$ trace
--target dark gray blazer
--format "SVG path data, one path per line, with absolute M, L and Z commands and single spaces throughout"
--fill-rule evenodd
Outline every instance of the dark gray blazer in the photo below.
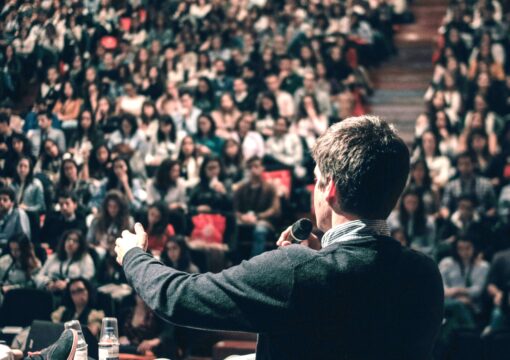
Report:
M 257 359 L 343 359 L 347 360 L 402 359 L 430 360 L 433 346 L 443 315 L 443 286 L 437 266 L 431 259 L 417 252 L 403 247 L 391 237 L 368 237 L 334 243 L 318 252 L 302 246 L 294 245 L 267 252 L 217 274 L 187 274 L 167 267 L 138 248 L 130 250 L 124 258 L 124 269 L 128 280 L 148 305 L 164 318 L 178 325 L 200 328 L 252 332 L 258 332 Z

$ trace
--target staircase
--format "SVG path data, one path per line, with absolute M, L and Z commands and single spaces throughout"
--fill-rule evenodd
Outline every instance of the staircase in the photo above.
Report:
M 424 109 L 424 103 L 423 96 L 432 78 L 433 69 L 432 56 L 436 45 L 438 29 L 446 12 L 447 0 L 415 0 L 411 8 L 415 18 L 415 23 L 401 25 L 395 37 L 396 45 L 398 49 L 398 55 L 393 57 L 381 66 L 371 71 L 370 75 L 374 84 L 375 92 L 370 99 L 370 113 L 377 115 L 395 125 L 408 145 L 413 143 L 415 120 Z

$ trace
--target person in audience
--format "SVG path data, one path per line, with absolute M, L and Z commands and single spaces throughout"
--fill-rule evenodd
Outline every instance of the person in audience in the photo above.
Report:
M 95 309 L 95 290 L 91 282 L 87 279 L 83 277 L 78 277 L 70 280 L 67 284 L 63 297 L 62 306 L 58 307 L 51 315 L 52 322 L 61 323 L 73 320 L 78 320 L 82 326 L 86 326 L 91 333 L 97 337 L 100 333 L 102 320 L 105 316 L 104 311 Z
M 264 157 L 265 147 L 264 140 L 261 134 L 255 130 L 256 121 L 252 114 L 245 113 L 236 121 L 236 131 L 231 138 L 240 144 L 243 158 L 248 159 L 254 156 Z
M 143 301 L 138 295 L 135 295 L 135 306 L 121 314 L 119 325 L 119 333 L 120 351 L 124 353 L 130 353 L 142 355 L 148 355 L 153 354 L 159 357 L 174 357 L 176 352 L 174 336 L 174 326 L 167 322 L 162 321 Z
M 160 255 L 164 249 L 165 245 L 169 238 L 175 235 L 175 231 L 173 227 L 169 222 L 168 205 L 162 202 L 156 202 L 149 206 L 147 212 L 147 220 L 145 224 L 147 229 L 148 239 L 148 250 L 156 256 Z
M 487 292 L 492 302 L 493 308 L 489 324 L 484 330 L 484 335 L 488 335 L 488 334 L 498 330 L 507 329 L 510 327 L 509 316 L 504 312 L 505 305 L 503 301 L 504 297 L 508 300 L 508 291 L 510 291 L 510 248 L 494 255 L 487 280 Z M 507 293 L 505 297 L 505 292 Z
M 494 190 L 490 180 L 480 176 L 475 173 L 474 161 L 469 153 L 460 153 L 457 158 L 457 168 L 459 177 L 450 181 L 445 188 L 442 200 L 440 212 L 443 218 L 448 218 L 457 204 L 459 197 L 466 194 L 472 195 L 476 199 L 478 206 L 477 210 L 481 216 L 486 216 L 490 217 L 496 215 L 496 200 Z
M 34 277 L 41 268 L 41 263 L 35 254 L 33 245 L 28 237 L 24 234 L 20 234 L 9 238 L 7 246 L 7 253 L 0 257 L 0 303 L 1 305 L 2 294 L 6 294 L 10 290 L 18 288 L 26 288 L 35 287 Z
M 415 161 L 421 157 L 425 159 L 434 185 L 442 189 L 447 183 L 452 174 L 452 170 L 450 164 L 450 160 L 445 156 L 440 153 L 438 137 L 432 130 L 427 130 L 422 134 L 420 143 L 413 156 L 413 161 Z
M 60 171 L 59 180 L 56 186 L 56 193 L 58 194 L 62 192 L 72 192 L 76 196 L 80 210 L 87 212 L 89 208 L 89 203 L 92 197 L 92 195 L 88 181 L 84 180 L 80 177 L 80 173 L 78 165 L 75 160 L 71 158 L 67 158 L 62 161 Z
M 12 180 L 16 173 L 16 168 L 19 161 L 22 157 L 30 157 L 35 164 L 35 159 L 33 156 L 31 149 L 31 144 L 27 137 L 23 134 L 13 133 L 11 137 L 12 146 L 5 156 L 4 163 L 0 173 L 2 178 Z
M 223 181 L 224 176 L 223 171 L 223 166 L 219 157 L 206 157 L 203 161 L 200 168 L 200 181 L 196 187 L 191 192 L 189 198 L 190 211 L 195 211 L 201 213 L 230 211 L 232 208 L 232 201 L 231 196 L 227 190 L 228 189 L 226 185 Z
M 56 144 L 58 148 L 61 153 L 65 152 L 66 148 L 66 145 L 64 133 L 61 130 L 53 128 L 52 125 L 51 115 L 45 111 L 42 111 L 37 114 L 38 129 L 34 129 L 29 131 L 27 136 L 31 143 L 33 156 L 38 158 L 40 153 L 44 151 L 45 145 L 46 140 L 50 139 Z
M 9 239 L 17 235 L 24 234 L 30 239 L 31 237 L 31 233 L 30 222 L 27 213 L 22 209 L 16 206 L 16 193 L 10 187 L 0 187 L 0 246 L 5 246 Z
M 128 201 L 125 195 L 116 190 L 111 190 L 107 192 L 99 210 L 88 229 L 87 236 L 87 243 L 101 248 L 103 252 L 110 247 L 109 244 L 114 242 L 116 237 L 118 237 L 123 230 L 132 227 L 134 223 L 133 219 L 130 215 Z
M 212 117 L 208 114 L 201 114 L 198 118 L 198 128 L 196 133 L 194 136 L 195 143 L 197 147 L 198 153 L 203 156 L 214 155 L 219 156 L 221 152 L 225 140 L 216 135 L 216 124 Z
M 177 154 L 178 142 L 176 127 L 174 120 L 169 115 L 162 115 L 158 123 L 158 128 L 154 135 L 152 135 L 149 141 L 147 153 L 145 157 L 145 162 L 146 166 L 155 167 L 159 166 L 166 157 L 175 158 Z
M 266 243 L 273 232 L 276 224 L 281 214 L 280 199 L 276 190 L 273 186 L 263 179 L 262 175 L 264 168 L 261 158 L 253 157 L 247 160 L 246 166 L 249 173 L 249 177 L 247 181 L 240 185 L 234 193 L 233 203 L 236 214 L 237 223 L 242 226 L 246 226 L 253 230 L 251 256 L 255 256 L 261 254 L 265 249 Z
M 244 158 L 239 142 L 233 139 L 229 139 L 225 141 L 221 158 L 224 165 L 224 169 L 225 177 L 234 187 L 236 183 L 242 180 L 244 176 L 243 161 Z
M 35 278 L 35 281 L 38 288 L 46 289 L 55 293 L 62 293 L 66 288 L 70 280 L 81 276 L 88 280 L 92 279 L 95 273 L 93 258 L 89 255 L 86 241 L 81 231 L 77 230 L 68 230 L 62 234 L 56 252 L 49 256 L 45 264 Z
M 447 321 L 454 321 L 464 328 L 475 328 L 476 324 L 475 315 L 480 313 L 481 309 L 482 295 L 489 271 L 489 264 L 478 257 L 475 246 L 472 240 L 465 236 L 457 236 L 454 242 L 452 256 L 444 258 L 439 264 L 439 267 L 443 281 L 445 296 L 445 310 Z M 448 319 L 449 316 L 455 319 Z
M 73 157 L 76 161 L 78 165 L 82 165 L 85 161 L 89 159 L 92 154 L 92 150 L 104 139 L 104 134 L 97 126 L 93 115 L 90 109 L 83 109 L 79 115 L 77 128 L 69 143 L 69 152 L 73 154 Z
M 30 157 L 22 157 L 18 162 L 15 175 L 11 184 L 11 186 L 16 193 L 16 201 L 19 208 L 24 210 L 28 213 L 32 213 L 36 217 L 43 213 L 46 208 L 45 203 L 43 186 L 39 179 L 34 178 L 34 172 L 32 160 Z
M 49 246 L 54 251 L 57 249 L 58 241 L 61 234 L 66 231 L 73 229 L 79 229 L 84 235 L 87 231 L 84 215 L 78 211 L 78 197 L 72 192 L 66 191 L 62 191 L 57 194 L 58 202 L 58 210 L 53 212 L 49 212 L 45 218 L 40 235 L 40 242 Z
M 159 201 L 166 203 L 168 208 L 174 210 L 178 209 L 185 210 L 187 206 L 186 184 L 184 179 L 180 177 L 180 169 L 181 167 L 178 161 L 169 159 L 165 159 L 159 166 L 156 171 L 154 178 L 149 180 L 147 186 L 147 202 L 149 205 Z
M 435 224 L 432 218 L 426 214 L 423 201 L 418 192 L 411 188 L 407 188 L 402 194 L 398 211 L 393 211 L 388 218 L 388 224 L 390 229 L 394 229 L 399 228 L 404 230 L 410 247 L 415 249 L 428 255 L 433 257 L 435 250 Z
M 411 187 L 418 193 L 424 204 L 426 215 L 434 215 L 438 211 L 439 205 L 439 192 L 437 188 L 433 183 L 428 169 L 427 162 L 423 158 L 419 158 L 411 163 L 409 185 Z
M 198 153 L 196 145 L 192 136 L 185 136 L 182 140 L 180 147 L 179 153 L 177 159 L 181 166 L 181 175 L 183 179 L 185 179 L 187 188 L 190 189 L 197 185 L 199 181 L 199 172 L 203 159 Z
M 47 138 L 44 142 L 43 146 L 44 146 L 39 158 L 36 163 L 34 170 L 35 173 L 41 173 L 52 183 L 50 184 L 55 184 L 59 181 L 59 177 L 63 158 L 63 154 L 61 153 L 59 148 L 57 144 L 51 139 Z
M 169 266 L 181 271 L 189 273 L 199 273 L 199 269 L 191 260 L 190 255 L 190 251 L 187 245 L 184 237 L 180 236 L 173 236 L 169 237 L 165 244 L 160 256 L 160 261 L 167 266 Z

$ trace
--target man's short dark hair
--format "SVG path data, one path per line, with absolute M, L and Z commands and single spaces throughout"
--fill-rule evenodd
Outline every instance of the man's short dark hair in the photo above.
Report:
M 15 202 L 16 195 L 15 191 L 11 188 L 6 186 L 4 186 L 0 188 L 0 196 L 2 195 L 6 195 L 10 198 L 11 202 Z
M 246 167 L 249 168 L 256 162 L 260 162 L 261 164 L 263 163 L 262 158 L 256 155 L 255 155 L 251 157 L 246 161 Z
M 409 151 L 406 145 L 391 125 L 374 116 L 362 116 L 349 118 L 330 127 L 323 136 L 319 138 L 312 150 L 312 154 L 321 173 L 320 183 L 325 184 L 327 180 L 332 180 L 336 186 L 338 194 L 338 206 L 341 211 L 367 219 L 386 219 L 394 207 L 405 186 L 408 177 L 410 164 Z
M 78 198 L 76 194 L 72 191 L 66 190 L 62 190 L 58 192 L 57 200 L 58 199 L 71 199 L 74 203 L 78 203 Z
M 474 160 L 474 159 L 471 153 L 467 151 L 466 151 L 457 155 L 456 159 L 456 164 L 458 164 L 459 160 L 464 158 L 469 159 L 473 164 Z

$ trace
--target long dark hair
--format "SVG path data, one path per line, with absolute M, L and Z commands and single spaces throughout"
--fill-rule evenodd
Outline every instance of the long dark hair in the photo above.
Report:
M 407 188 L 402 194 L 400 203 L 399 208 L 399 219 L 401 226 L 402 224 L 403 229 L 407 229 L 407 225 L 411 219 L 411 215 L 406 211 L 404 204 L 404 199 L 408 196 L 415 196 L 418 200 L 418 205 L 416 210 L 413 216 L 413 225 L 414 233 L 418 235 L 423 235 L 426 231 L 426 224 L 427 220 L 423 200 L 419 193 L 415 189 L 411 188 Z
M 183 138 L 181 141 L 180 147 L 178 155 L 178 160 L 181 164 L 185 159 L 185 156 L 183 151 L 182 149 L 182 145 L 183 145 L 185 140 L 190 138 L 194 145 L 194 150 L 190 157 L 197 158 L 197 150 L 196 143 L 192 136 L 188 135 L 184 137 Z
M 14 179 L 14 183 L 21 184 L 21 180 L 17 171 L 17 167 L 21 161 L 26 160 L 28 161 L 29 165 L 29 172 L 25 181 L 26 186 L 27 185 L 32 183 L 34 178 L 34 166 L 32 158 L 29 156 L 23 156 L 18 159 L 18 160 L 16 164 L 16 172 L 15 170 L 13 181 Z
M 65 165 L 66 163 L 70 163 L 74 165 L 76 168 L 78 175 L 79 173 L 79 167 L 75 160 L 71 158 L 67 158 L 62 161 L 60 169 L 59 181 L 57 187 L 57 188 L 61 189 L 69 187 L 71 183 L 69 179 L 65 174 L 65 169 L 64 171 Z
M 69 280 L 66 287 L 65 291 L 63 295 L 62 301 L 67 310 L 70 310 L 70 312 L 74 313 L 76 309 L 73 301 L 72 300 L 70 289 L 73 284 L 78 282 L 82 282 L 87 290 L 88 294 L 88 302 L 85 308 L 93 308 L 96 302 L 96 291 L 94 287 L 89 280 L 82 277 L 78 277 Z
M 158 128 L 156 136 L 158 142 L 162 142 L 167 140 L 165 135 L 161 130 L 161 125 L 164 124 L 171 124 L 171 129 L 169 135 L 169 140 L 170 140 L 175 143 L 176 142 L 177 134 L 175 122 L 171 116 L 167 115 L 162 115 L 164 116 L 161 116 L 159 121 Z
M 159 221 L 153 226 L 149 235 L 159 236 L 164 234 L 169 223 L 169 213 L 167 205 L 166 203 L 159 201 L 161 202 L 156 202 L 149 206 L 148 209 L 155 208 L 160 212 L 161 217 Z M 146 225 L 148 229 L 149 222 L 148 224 L 148 215 L 147 220 Z M 148 210 L 147 213 L 148 214 Z
M 89 166 L 90 176 L 93 178 L 97 178 L 98 175 L 102 175 L 102 177 L 107 176 L 111 162 L 111 152 L 106 143 L 101 143 L 96 145 L 93 150 L 89 159 Z M 102 147 L 108 151 L 108 157 L 107 161 L 103 164 L 98 162 L 97 155 L 98 150 Z
M 199 125 L 198 127 L 196 136 L 198 137 L 196 138 L 212 138 L 215 136 L 216 132 L 216 124 L 211 115 L 207 113 L 202 113 L 198 118 L 198 122 L 201 118 L 205 118 L 210 124 L 210 129 L 208 134 L 203 134 L 201 131 Z
M 457 234 L 454 241 L 452 249 L 453 249 L 452 253 L 452 257 L 459 265 L 461 269 L 463 276 L 466 270 L 464 266 L 463 262 L 458 253 L 457 247 L 459 242 L 466 242 L 470 243 L 473 247 L 473 255 L 470 260 L 471 267 L 474 263 L 476 259 L 478 252 L 478 250 L 473 239 L 471 238 L 470 234 L 464 233 L 460 234 Z
M 166 192 L 171 187 L 176 185 L 175 181 L 170 178 L 169 174 L 172 168 L 177 165 L 180 165 L 177 160 L 173 160 L 168 158 L 168 159 L 163 160 L 157 169 L 154 178 L 154 185 L 156 189 L 162 192 Z
M 161 254 L 160 257 L 161 262 L 166 265 L 174 268 L 181 271 L 187 271 L 191 265 L 191 261 L 189 249 L 187 245 L 183 236 L 177 235 L 168 239 L 167 243 L 165 245 L 164 249 Z M 174 264 L 167 254 L 168 253 L 167 246 L 171 243 L 175 243 L 180 249 L 180 257 L 176 264 Z
M 23 233 L 19 234 L 9 238 L 7 248 L 11 257 L 14 263 L 15 260 L 10 252 L 10 248 L 9 244 L 13 243 L 17 243 L 19 247 L 20 255 L 19 261 L 21 268 L 26 274 L 27 278 L 31 276 L 31 272 L 33 271 L 37 264 L 37 260 L 35 256 L 34 251 L 33 245 L 29 238 Z
M 111 190 L 107 192 L 107 193 L 102 203 L 97 223 L 98 231 L 106 232 L 108 228 L 112 223 L 116 224 L 117 228 L 122 229 L 127 229 L 129 226 L 129 206 L 128 202 L 126 198 L 120 191 L 116 190 Z M 118 215 L 113 219 L 108 212 L 107 207 L 109 201 L 115 201 L 119 208 Z
M 430 175 L 430 173 L 426 160 L 423 158 L 418 158 L 417 160 L 411 163 L 411 172 L 415 170 L 419 165 L 423 166 L 424 170 L 423 188 L 427 189 L 431 189 L 432 183 L 432 179 Z M 411 176 L 410 180 L 410 184 L 415 188 L 415 190 L 419 191 L 417 184 L 414 181 L 413 177 Z
M 76 131 L 77 139 L 79 139 L 85 135 L 85 132 L 83 128 L 82 129 L 81 121 L 83 114 L 87 112 L 90 114 L 91 119 L 91 123 L 90 127 L 87 131 L 86 134 L 90 137 L 96 134 L 97 133 L 95 116 L 94 115 L 91 109 L 87 108 L 83 108 L 80 113 L 78 119 L 78 126 Z
M 276 98 L 275 95 L 268 91 L 265 92 L 261 94 L 260 100 L 258 105 L 257 116 L 258 119 L 262 119 L 269 115 L 271 117 L 276 120 L 279 116 L 279 111 Z M 270 99 L 273 103 L 273 107 L 269 112 L 265 109 L 264 109 L 262 104 L 264 98 L 266 98 Z
M 240 167 L 242 166 L 243 159 L 243 155 L 242 151 L 241 144 L 234 139 L 227 139 L 224 143 L 222 150 L 222 159 L 224 163 L 224 165 L 234 165 Z M 238 151 L 236 155 L 232 158 L 231 158 L 226 154 L 226 150 L 228 146 L 233 143 L 238 147 Z
M 484 147 L 482 151 L 482 155 L 485 159 L 489 159 L 491 156 L 489 152 L 488 140 L 488 136 L 485 130 L 483 129 L 472 129 L 469 133 L 467 139 L 467 150 L 471 155 L 473 159 L 476 159 L 476 155 L 477 155 L 474 149 L 473 150 L 472 142 L 475 136 L 479 136 L 483 137 L 486 141 L 485 147 Z
M 208 187 L 209 185 L 209 179 L 207 179 L 206 170 L 207 165 L 212 162 L 218 162 L 218 163 L 220 167 L 220 172 L 218 178 L 219 182 L 224 180 L 224 168 L 223 163 L 220 157 L 213 155 L 205 157 L 200 167 L 199 175 L 200 181 L 200 185 L 203 187 Z
M 67 254 L 65 250 L 65 243 L 69 235 L 74 234 L 78 236 L 78 242 L 79 246 L 78 249 L 74 255 L 72 260 L 80 260 L 87 252 L 87 245 L 86 240 L 83 234 L 80 230 L 76 229 L 71 229 L 64 232 L 61 237 L 57 247 L 57 256 L 60 261 L 67 261 Z
M 112 163 L 111 169 L 109 171 L 108 176 L 108 180 L 106 186 L 106 190 L 117 189 L 119 184 L 119 179 L 115 173 L 114 169 L 115 165 L 116 162 L 120 161 L 124 162 L 127 168 L 127 172 L 128 180 L 129 185 L 132 186 L 133 177 L 133 173 L 132 172 L 131 167 L 127 158 L 121 156 L 114 159 Z

